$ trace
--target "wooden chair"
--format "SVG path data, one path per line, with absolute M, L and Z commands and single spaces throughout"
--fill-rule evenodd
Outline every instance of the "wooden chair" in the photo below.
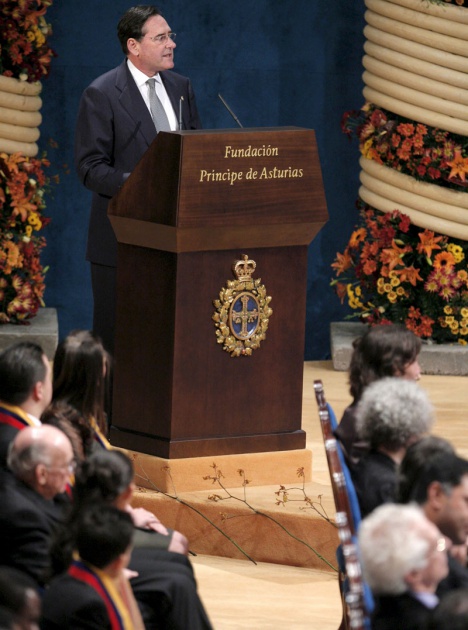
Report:
M 343 602 L 343 620 L 339 630 L 368 630 L 370 626 L 369 613 L 373 605 L 370 594 L 363 579 L 356 539 L 357 529 L 361 520 L 356 496 L 349 471 L 342 452 L 333 432 L 331 417 L 334 413 L 330 406 L 326 401 L 321 380 L 315 380 L 314 387 L 334 498 L 336 509 L 336 515 L 335 520 L 338 528 L 340 543 L 337 554 L 340 571 L 340 585 Z M 334 421 L 336 426 L 336 417 Z

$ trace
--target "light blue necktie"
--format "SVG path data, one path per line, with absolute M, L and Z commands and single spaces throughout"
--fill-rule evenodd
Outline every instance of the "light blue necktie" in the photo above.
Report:
M 166 113 L 162 104 L 156 93 L 155 86 L 155 78 L 151 78 L 146 81 L 149 87 L 149 100 L 151 113 L 157 132 L 164 131 L 171 131 L 170 125 Z

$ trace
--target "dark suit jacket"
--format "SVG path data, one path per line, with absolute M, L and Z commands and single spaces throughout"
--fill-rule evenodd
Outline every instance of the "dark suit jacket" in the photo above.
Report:
M 90 586 L 68 575 L 64 575 L 53 580 L 50 586 L 46 591 L 43 600 L 40 626 L 41 630 L 106 630 L 112 628 L 104 601 Z
M 156 137 L 156 130 L 149 111 L 129 70 L 125 60 L 121 65 L 96 79 L 84 92 L 80 104 L 75 137 L 75 161 L 79 177 L 83 184 L 93 192 L 93 197 L 88 236 L 87 259 L 94 263 L 116 267 L 117 253 L 117 243 L 107 213 L 108 202 L 117 192 Z M 163 82 L 174 109 L 178 117 L 180 97 L 183 97 L 182 120 L 184 129 L 197 129 L 201 127 L 194 94 L 189 79 L 171 71 L 165 71 L 160 73 Z
M 41 586 L 43 585 L 50 565 L 49 552 L 51 537 L 63 519 L 63 509 L 56 502 L 46 500 L 31 488 L 18 480 L 8 471 L 0 471 L 0 564 L 15 567 L 29 574 Z
M 418 600 L 408 593 L 403 594 L 394 596 L 383 596 L 375 598 L 375 608 L 372 617 L 371 626 L 373 630 L 425 630 L 431 614 L 431 610 L 427 608 Z
M 358 499 L 362 518 L 366 516 L 376 508 L 385 503 L 394 502 L 395 500 L 397 488 L 397 467 L 395 463 L 391 458 L 384 454 L 375 450 L 371 450 L 359 460 L 356 465 L 350 467 L 350 471 Z
M 24 413 L 18 408 L 14 408 L 14 410 L 4 407 L 0 402 L 0 467 L 7 468 L 7 455 L 10 444 L 14 439 L 19 431 L 28 426 L 26 422 L 22 417 Z

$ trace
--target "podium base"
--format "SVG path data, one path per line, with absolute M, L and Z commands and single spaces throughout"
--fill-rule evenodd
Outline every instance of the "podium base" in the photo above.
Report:
M 304 482 L 310 482 L 312 478 L 312 452 L 306 449 L 261 453 L 250 453 L 234 455 L 223 455 L 170 460 L 121 448 L 133 460 L 135 471 L 135 483 L 140 487 L 171 494 L 204 490 L 209 490 L 212 482 L 203 478 L 216 475 L 213 465 L 227 478 L 238 478 L 240 487 L 244 478 L 238 471 L 243 470 L 249 486 L 262 486 L 274 484 L 292 484 L 299 485 L 302 481 L 297 474 L 298 469 L 304 468 Z
M 258 453 L 297 450 L 305 448 L 306 442 L 306 433 L 302 430 L 291 431 L 280 433 L 230 436 L 211 438 L 187 438 L 178 440 L 174 439 L 169 440 L 146 434 L 137 433 L 111 425 L 110 432 L 110 440 L 113 446 L 172 460 L 180 458 L 216 457 L 228 455 L 237 455 L 245 453 Z

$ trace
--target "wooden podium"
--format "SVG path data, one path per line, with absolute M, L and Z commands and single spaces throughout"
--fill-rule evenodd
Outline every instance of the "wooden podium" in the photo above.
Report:
M 307 261 L 307 246 L 328 218 L 314 133 L 304 128 L 275 128 L 166 132 L 161 132 L 110 205 L 109 214 L 118 242 L 117 301 L 113 419 L 110 442 L 120 447 L 165 458 L 180 458 L 299 449 L 305 448 L 305 433 L 301 429 Z M 231 266 L 244 255 L 256 262 L 255 278 L 260 278 L 271 300 L 272 313 L 265 339 L 251 356 L 232 357 L 217 341 L 213 302 L 233 278 Z

